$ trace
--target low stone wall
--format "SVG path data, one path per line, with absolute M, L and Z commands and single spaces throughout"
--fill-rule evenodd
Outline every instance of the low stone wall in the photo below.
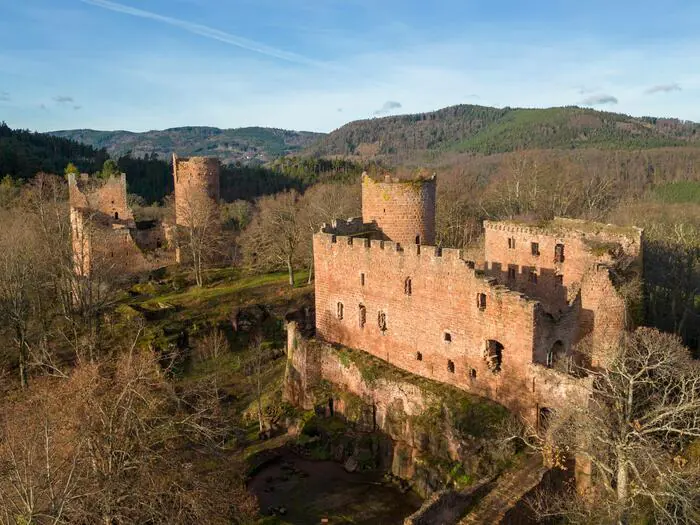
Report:
M 419 377 L 392 366 L 368 354 L 301 337 L 292 328 L 288 333 L 288 359 L 284 391 L 285 399 L 294 405 L 329 415 L 342 416 L 358 432 L 379 432 L 390 438 L 391 445 L 382 462 L 392 474 L 411 483 L 415 491 L 425 496 L 448 487 L 464 487 L 472 484 L 472 480 L 489 476 L 496 472 L 501 461 L 513 452 L 507 446 L 500 450 L 493 437 L 495 425 L 507 416 L 507 410 L 494 402 L 462 391 L 454 387 Z

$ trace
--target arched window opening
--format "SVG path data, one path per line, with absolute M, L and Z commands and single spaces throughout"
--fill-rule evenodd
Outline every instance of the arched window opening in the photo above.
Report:
M 503 345 L 499 342 L 495 340 L 488 340 L 486 347 L 485 360 L 488 368 L 495 374 L 499 373 L 502 369 Z
M 115 220 L 118 220 L 119 219 L 119 215 L 118 212 L 115 212 L 114 215 Z
M 359 316 L 359 326 L 361 329 L 365 327 L 366 321 L 366 307 L 362 304 L 360 304 L 359 307 L 358 318 Z
M 404 286 L 404 293 L 409 296 L 412 295 L 412 280 L 409 276 L 405 279 Z
M 469 376 L 471 380 L 475 380 L 477 376 L 477 372 L 476 369 L 472 368 L 471 367 L 469 374 Z
M 342 320 L 344 316 L 344 306 L 342 302 L 338 302 L 337 305 L 337 318 L 340 320 Z
M 447 368 L 448 372 L 453 373 L 455 373 L 455 365 L 453 361 L 452 360 L 448 360 L 447 363 Z

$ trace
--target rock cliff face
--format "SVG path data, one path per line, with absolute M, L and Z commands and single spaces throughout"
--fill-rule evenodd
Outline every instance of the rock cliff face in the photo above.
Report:
M 338 347 L 301 337 L 296 330 L 296 323 L 290 322 L 288 328 L 288 361 L 285 382 L 285 397 L 290 403 L 308 410 L 314 410 L 318 417 L 341 417 L 348 426 L 341 432 L 325 432 L 322 427 L 318 433 L 328 441 L 329 453 L 334 459 L 344 462 L 351 458 L 350 464 L 358 463 L 360 468 L 366 463 L 384 467 L 395 476 L 409 482 L 418 493 L 425 496 L 449 486 L 465 486 L 480 478 L 494 473 L 507 464 L 514 450 L 500 449 L 493 439 L 495 426 L 508 414 L 505 408 L 493 402 L 403 371 L 365 353 Z

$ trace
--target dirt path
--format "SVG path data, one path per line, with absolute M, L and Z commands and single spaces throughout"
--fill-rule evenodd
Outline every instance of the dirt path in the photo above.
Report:
M 351 523 L 357 525 L 387 525 L 402 524 L 405 517 L 416 511 L 422 503 L 421 499 L 412 493 L 402 494 L 395 486 L 383 485 L 381 472 L 347 473 L 341 465 L 330 461 L 316 461 L 304 459 L 290 453 L 263 468 L 254 476 L 249 484 L 249 490 L 257 496 L 262 514 L 270 514 L 272 509 L 285 508 L 285 514 L 280 519 L 295 525 L 311 525 L 320 524 L 322 518 L 327 518 L 330 525 Z
M 542 465 L 542 458 L 538 455 L 532 455 L 523 464 L 501 475 L 498 479 L 496 485 L 467 516 L 460 521 L 459 525 L 499 524 L 505 516 L 508 510 L 512 508 L 523 496 L 538 484 L 549 469 Z

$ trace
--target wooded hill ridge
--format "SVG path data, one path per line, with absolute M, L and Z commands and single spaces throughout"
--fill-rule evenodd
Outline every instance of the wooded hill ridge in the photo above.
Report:
M 215 156 L 221 159 L 224 164 L 239 162 L 243 164 L 261 164 L 278 157 L 299 151 L 308 146 L 324 135 L 319 133 L 259 127 L 252 127 L 232 129 L 221 129 L 214 127 L 188 126 L 146 132 L 116 131 L 101 131 L 86 129 L 52 131 L 50 135 L 74 140 L 99 149 L 104 148 L 114 159 L 129 154 L 135 158 L 146 158 L 155 155 L 162 160 L 167 160 L 173 152 L 181 156 Z
M 423 153 L 430 154 L 472 152 L 486 155 L 528 149 L 568 149 L 589 148 L 612 149 L 641 149 L 680 146 L 700 146 L 700 124 L 671 118 L 644 117 L 638 118 L 622 114 L 577 107 L 557 107 L 541 109 L 513 108 L 497 108 L 473 105 L 457 105 L 427 113 L 376 118 L 351 122 L 332 132 L 304 150 L 303 154 L 311 156 L 356 156 L 366 158 L 393 156 L 401 160 Z

